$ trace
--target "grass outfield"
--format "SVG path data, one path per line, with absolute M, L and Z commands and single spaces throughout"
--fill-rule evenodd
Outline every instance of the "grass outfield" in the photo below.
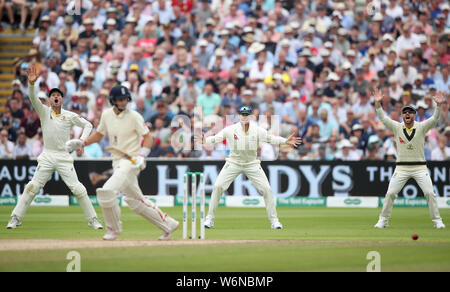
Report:
M 441 215 L 449 228 L 442 230 L 433 230 L 427 208 L 394 208 L 390 229 L 374 229 L 380 209 L 297 208 L 291 207 L 278 207 L 279 217 L 284 226 L 284 230 L 271 230 L 264 209 L 218 208 L 215 228 L 206 231 L 207 241 L 194 240 L 186 241 L 181 240 L 181 226 L 170 242 L 158 242 L 154 239 L 162 234 L 152 225 L 126 208 L 122 208 L 123 233 L 116 242 L 101 242 L 104 231 L 96 231 L 88 228 L 80 207 L 31 207 L 22 225 L 15 230 L 6 230 L 6 225 L 13 207 L 2 206 L 0 213 L 0 271 L 65 271 L 69 262 L 66 258 L 68 251 L 75 250 L 81 254 L 81 271 L 203 271 L 207 272 L 308 271 L 365 271 L 369 261 L 366 257 L 369 251 L 378 251 L 381 257 L 381 271 L 450 271 L 450 209 L 440 209 Z M 162 208 L 176 219 L 181 220 L 181 207 Z M 29 244 L 21 250 L 12 250 L 11 244 L 16 242 L 18 246 Z M 411 239 L 413 232 L 420 236 L 416 242 Z M 102 222 L 101 210 L 96 208 Z M 53 239 L 41 241 L 34 239 Z M 54 249 L 51 244 L 58 245 Z

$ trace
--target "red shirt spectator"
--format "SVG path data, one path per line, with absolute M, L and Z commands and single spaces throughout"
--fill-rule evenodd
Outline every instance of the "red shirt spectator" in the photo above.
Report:
M 177 6 L 179 6 L 181 11 L 181 12 L 186 13 L 190 13 L 193 7 L 193 4 L 191 0 L 172 0 L 172 7 Z

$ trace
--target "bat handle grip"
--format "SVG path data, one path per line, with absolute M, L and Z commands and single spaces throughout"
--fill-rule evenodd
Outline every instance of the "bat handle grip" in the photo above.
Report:
M 136 162 L 136 160 L 134 158 L 130 157 L 129 159 L 134 165 Z

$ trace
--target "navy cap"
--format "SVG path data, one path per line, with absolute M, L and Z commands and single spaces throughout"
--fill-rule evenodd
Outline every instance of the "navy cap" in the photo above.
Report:
M 53 92 L 57 92 L 60 93 L 61 96 L 64 97 L 64 93 L 58 88 L 54 88 L 50 90 L 48 96 L 50 97 Z
M 175 151 L 173 147 L 172 146 L 168 146 L 166 149 L 166 153 L 175 153 Z
M 417 112 L 416 108 L 412 105 L 405 105 L 407 106 L 403 106 L 401 111 L 403 112 L 404 110 L 409 109 L 414 110 L 412 111 Z
M 242 115 L 243 114 L 248 114 L 248 115 L 252 114 L 252 109 L 248 106 L 241 106 L 238 111 L 238 113 Z

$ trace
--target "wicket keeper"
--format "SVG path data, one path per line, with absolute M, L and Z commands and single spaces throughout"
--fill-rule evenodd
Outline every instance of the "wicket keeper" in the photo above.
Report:
M 73 163 L 73 159 L 69 152 L 74 150 L 73 146 L 81 143 L 90 133 L 92 129 L 92 125 L 86 120 L 75 113 L 62 109 L 63 93 L 60 89 L 54 88 L 50 90 L 48 100 L 50 106 L 43 105 L 40 100 L 36 97 L 34 84 L 39 76 L 39 72 L 34 64 L 30 64 L 30 68 L 28 73 L 29 89 L 29 96 L 33 107 L 39 116 L 41 123 L 44 142 L 44 149 L 37 159 L 38 165 L 32 179 L 26 186 L 24 191 L 12 213 L 12 217 L 7 226 L 7 229 L 14 229 L 21 224 L 23 218 L 26 212 L 34 198 L 47 182 L 53 173 L 57 171 L 76 198 L 82 209 L 88 222 L 88 226 L 97 229 L 104 229 L 97 218 L 97 215 L 87 194 L 86 188 L 79 181 Z M 80 139 L 70 140 L 70 129 L 75 125 L 81 127 L 83 131 Z

